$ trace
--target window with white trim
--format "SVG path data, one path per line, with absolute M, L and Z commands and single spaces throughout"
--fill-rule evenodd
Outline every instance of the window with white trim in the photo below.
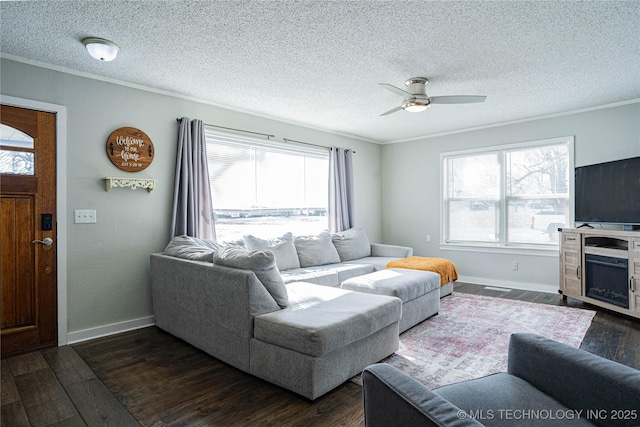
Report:
M 245 233 L 264 238 L 273 238 L 288 232 L 298 235 L 316 234 L 328 228 L 327 208 L 328 204 L 328 187 L 329 155 L 326 149 L 294 145 L 215 133 L 209 129 L 205 129 L 208 162 L 213 206 L 215 214 L 217 241 L 228 241 L 240 240 Z
M 467 150 L 442 154 L 443 197 L 442 212 L 443 233 L 442 240 L 444 244 L 501 247 L 556 248 L 558 244 L 558 228 L 571 225 L 570 207 L 573 164 L 573 136 L 548 140 L 528 142 L 474 150 Z

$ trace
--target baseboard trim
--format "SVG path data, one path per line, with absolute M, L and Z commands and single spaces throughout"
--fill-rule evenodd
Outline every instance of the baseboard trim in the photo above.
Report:
M 67 343 L 72 344 L 125 332 L 143 328 L 155 325 L 155 316 L 147 316 L 149 317 L 140 318 L 106 325 L 77 331 L 69 332 L 67 335 Z
M 459 276 L 458 281 L 461 282 L 487 286 L 533 291 L 548 293 L 558 293 L 558 287 L 555 285 L 542 284 L 526 282 L 506 281 L 468 276 Z

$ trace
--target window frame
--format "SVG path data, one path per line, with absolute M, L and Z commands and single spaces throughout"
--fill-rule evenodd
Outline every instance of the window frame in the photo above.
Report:
M 567 198 L 568 220 L 568 226 L 574 225 L 574 136 L 567 136 L 540 140 L 536 140 L 475 148 L 440 153 L 440 250 L 456 250 L 476 252 L 511 253 L 545 256 L 557 256 L 559 244 L 516 243 L 507 241 L 508 235 L 508 200 L 517 199 L 533 199 L 556 195 L 542 195 L 518 197 L 508 196 L 506 173 L 506 153 L 510 152 L 555 145 L 566 145 L 569 157 L 568 162 L 569 177 Z M 474 155 L 486 155 L 498 152 L 498 157 L 500 172 L 499 187 L 499 196 L 495 203 L 497 204 L 496 217 L 498 239 L 494 242 L 451 241 L 448 237 L 449 218 L 448 171 L 447 159 L 458 157 L 464 157 Z M 471 200 L 475 198 L 464 198 Z

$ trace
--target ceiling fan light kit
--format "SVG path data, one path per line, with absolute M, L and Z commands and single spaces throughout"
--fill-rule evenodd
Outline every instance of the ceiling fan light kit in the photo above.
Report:
M 452 104 L 475 103 L 484 102 L 487 96 L 469 96 L 465 95 L 459 96 L 447 96 L 429 97 L 426 92 L 426 86 L 428 79 L 424 77 L 414 77 L 405 81 L 406 90 L 401 89 L 386 83 L 378 83 L 382 86 L 394 93 L 404 97 L 404 99 L 400 107 L 397 107 L 380 115 L 387 115 L 402 110 L 415 113 L 424 111 L 431 107 L 431 104 Z
M 426 109 L 430 108 L 430 104 L 428 101 L 426 104 L 421 102 L 417 102 L 416 100 L 405 100 L 402 105 L 401 108 L 406 111 L 408 112 L 412 112 L 412 113 L 425 111 Z

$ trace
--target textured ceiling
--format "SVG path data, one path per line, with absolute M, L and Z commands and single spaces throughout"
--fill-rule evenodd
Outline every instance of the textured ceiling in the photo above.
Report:
M 29 60 L 183 95 L 226 107 L 383 143 L 640 99 L 640 1 L 504 1 L 337 1 L 49 1 L 1 2 L 1 53 L 8 58 Z M 407 77 L 428 76 L 428 95 L 487 95 L 483 104 L 437 105 L 422 113 L 399 112 L 380 118 L 380 114 L 400 104 L 402 98 L 378 86 L 379 81 L 402 87 Z M 90 57 L 79 40 L 91 36 L 106 38 L 121 46 L 117 60 L 103 64 Z

